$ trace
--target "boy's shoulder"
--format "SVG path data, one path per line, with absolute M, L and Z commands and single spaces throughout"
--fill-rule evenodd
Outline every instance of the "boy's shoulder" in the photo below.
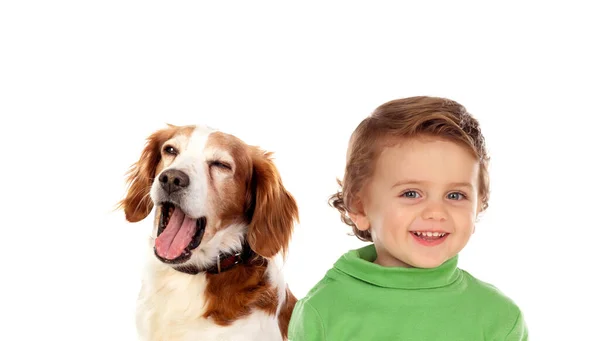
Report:
M 358 290 L 364 289 L 364 283 L 354 279 L 338 269 L 339 265 L 347 261 L 352 258 L 356 258 L 361 249 L 351 249 L 341 255 L 325 273 L 321 279 L 311 288 L 303 298 L 299 300 L 300 305 L 308 305 L 311 309 L 322 310 L 332 310 L 331 301 L 345 301 Z
M 464 280 L 470 289 L 467 292 L 470 300 L 479 306 L 477 310 L 481 312 L 481 318 L 487 324 L 486 328 L 490 330 L 506 330 L 508 334 L 506 340 L 528 340 L 528 328 L 522 310 L 515 300 L 508 295 L 495 285 L 477 278 L 467 271 L 461 269 Z
M 469 294 L 474 296 L 479 299 L 498 308 L 504 308 L 518 311 L 519 307 L 513 299 L 507 295 L 498 287 L 490 282 L 484 281 L 476 277 L 469 272 L 463 269 L 460 269 L 463 275 L 464 280 L 469 289 Z
M 299 340 L 324 340 L 326 337 L 326 327 L 331 316 L 337 316 L 339 312 L 344 310 L 345 306 L 342 302 L 347 302 L 349 293 L 347 286 L 343 281 L 338 280 L 335 267 L 331 267 L 319 281 L 308 291 L 306 295 L 297 301 L 293 310 L 289 325 L 288 334 L 289 339 L 294 341 Z
M 323 308 L 329 310 L 331 302 L 340 296 L 345 295 L 346 289 L 346 284 L 343 282 L 338 280 L 335 267 L 331 267 L 325 274 L 307 293 L 299 302 L 300 303 L 309 305 L 312 308 L 319 310 Z

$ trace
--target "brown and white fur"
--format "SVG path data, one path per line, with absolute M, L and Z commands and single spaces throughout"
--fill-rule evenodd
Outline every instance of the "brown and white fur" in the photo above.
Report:
M 257 147 L 248 145 L 237 137 L 203 126 L 169 126 L 150 135 L 138 161 L 133 165 L 128 174 L 129 190 L 118 206 L 124 209 L 127 222 L 137 222 L 146 218 L 155 207 L 153 231 L 149 239 L 148 262 L 138 299 L 136 324 L 140 340 L 172 341 L 221 340 L 287 340 L 287 327 L 296 299 L 287 286 L 281 270 L 282 261 L 292 234 L 294 224 L 298 219 L 298 209 L 294 198 L 284 187 L 277 169 L 267 153 Z M 199 245 L 188 253 L 189 258 L 182 263 L 170 264 L 155 254 L 155 242 L 161 219 L 161 206 L 166 200 L 175 203 L 191 219 L 205 218 L 204 234 Z M 253 257 L 221 273 L 210 273 L 202 270 L 216 263 L 218 255 L 242 250 L 244 244 L 250 248 Z M 190 180 L 185 186 L 169 194 L 159 179 L 167 170 L 177 170 L 186 174 Z

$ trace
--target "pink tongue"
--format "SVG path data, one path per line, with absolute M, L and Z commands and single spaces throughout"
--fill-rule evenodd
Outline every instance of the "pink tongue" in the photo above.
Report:
M 175 208 L 166 228 L 155 241 L 156 252 L 160 257 L 171 260 L 179 257 L 190 243 L 196 231 L 196 220 L 188 217 L 184 214 L 180 208 Z

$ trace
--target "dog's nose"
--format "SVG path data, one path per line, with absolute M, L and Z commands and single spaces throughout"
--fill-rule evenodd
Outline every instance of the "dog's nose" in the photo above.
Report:
M 189 186 L 189 179 L 188 175 L 183 172 L 179 170 L 173 169 L 164 171 L 160 176 L 159 179 L 161 186 L 166 192 L 170 194 L 174 192 L 178 191 Z

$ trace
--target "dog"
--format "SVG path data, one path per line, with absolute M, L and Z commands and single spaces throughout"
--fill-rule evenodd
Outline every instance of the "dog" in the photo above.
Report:
M 169 124 L 151 134 L 147 139 L 139 160 L 130 167 L 126 174 L 127 194 L 117 205 L 125 212 L 125 219 L 132 223 L 143 221 L 154 208 L 153 229 L 148 242 L 148 260 L 137 301 L 136 326 L 140 339 L 145 341 L 250 340 L 272 341 L 287 340 L 288 324 L 297 299 L 291 292 L 282 273 L 282 261 L 285 257 L 295 224 L 299 222 L 297 202 L 286 189 L 271 157 L 272 153 L 250 145 L 233 135 L 202 125 L 179 126 Z

